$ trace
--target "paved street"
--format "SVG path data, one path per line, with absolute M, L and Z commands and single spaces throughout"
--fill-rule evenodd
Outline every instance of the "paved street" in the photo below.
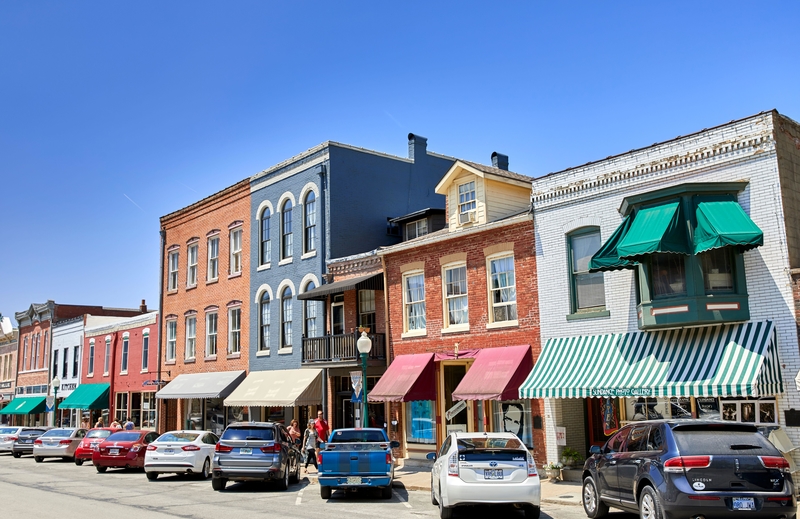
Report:
M 182 476 L 162 476 L 155 482 L 148 482 L 142 472 L 113 470 L 99 475 L 91 465 L 78 466 L 59 460 L 49 460 L 37 465 L 30 456 L 19 459 L 3 454 L 0 458 L 0 495 L 4 496 L 0 509 L 0 516 L 12 519 L 57 514 L 60 519 L 83 519 L 88 516 L 160 519 L 177 518 L 187 519 L 288 517 L 319 518 L 343 517 L 358 518 L 386 517 L 399 518 L 438 517 L 438 510 L 430 504 L 429 492 L 396 489 L 392 501 L 383 501 L 372 495 L 334 493 L 332 500 L 324 501 L 319 497 L 319 487 L 305 479 L 283 493 L 266 484 L 230 484 L 225 492 L 212 492 L 210 482 Z M 586 516 L 580 506 L 545 504 L 542 517 L 557 519 L 582 519 Z M 483 518 L 495 514 L 496 510 L 480 507 L 460 511 L 456 517 Z M 524 517 L 522 513 L 504 507 L 503 517 Z M 631 519 L 635 517 L 625 514 L 611 514 L 615 519 Z

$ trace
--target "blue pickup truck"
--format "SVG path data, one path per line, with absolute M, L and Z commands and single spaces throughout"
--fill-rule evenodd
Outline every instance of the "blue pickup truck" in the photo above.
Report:
M 392 483 L 394 475 L 392 449 L 399 446 L 399 442 L 389 440 L 384 430 L 376 428 L 357 428 L 355 429 L 337 429 L 332 432 L 327 443 L 321 445 L 318 479 L 322 499 L 329 499 L 334 489 L 352 490 L 370 488 L 380 489 L 382 498 L 390 499 L 392 495 Z

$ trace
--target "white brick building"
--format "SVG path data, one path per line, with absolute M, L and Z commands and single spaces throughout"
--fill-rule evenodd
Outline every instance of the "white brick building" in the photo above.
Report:
M 769 401 L 775 401 L 775 424 L 783 425 L 795 445 L 800 445 L 800 427 L 787 426 L 785 410 L 800 409 L 800 394 L 793 380 L 800 369 L 793 269 L 800 266 L 800 242 L 796 210 L 800 197 L 795 180 L 800 178 L 800 125 L 773 110 L 683 137 L 538 178 L 533 183 L 532 202 L 535 222 L 542 344 L 555 338 L 636 332 L 647 334 L 656 329 L 684 329 L 683 334 L 702 333 L 701 327 L 691 331 L 688 327 L 741 322 L 747 307 L 738 312 L 709 311 L 713 308 L 736 308 L 737 302 L 711 304 L 730 296 L 749 303 L 749 322 L 773 322 L 784 392 L 765 396 L 750 408 L 749 399 L 739 398 L 735 407 L 726 406 L 731 418 L 742 420 L 753 409 L 765 411 L 758 420 L 769 426 Z M 733 195 L 743 210 L 763 232 L 763 244 L 740 254 L 733 252 L 730 269 L 743 264 L 745 282 L 735 290 L 738 296 L 729 292 L 711 299 L 716 281 L 730 287 L 738 271 L 694 268 L 687 258 L 685 276 L 704 279 L 706 295 L 701 304 L 711 301 L 701 321 L 680 317 L 691 305 L 676 297 L 674 305 L 656 309 L 657 295 L 655 266 L 603 272 L 601 288 L 597 278 L 572 273 L 571 257 L 579 255 L 575 231 L 598 229 L 600 234 L 594 245 L 605 244 L 623 220 L 620 210 L 636 204 L 639 196 L 685 185 L 698 183 L 737 186 Z M 545 414 L 548 460 L 559 459 L 555 427 L 565 427 L 568 445 L 586 454 L 590 442 L 599 443 L 597 423 L 598 398 L 545 398 Z M 696 415 L 707 410 L 695 398 L 673 403 L 660 399 L 658 410 L 669 413 L 682 406 Z M 620 421 L 630 420 L 635 398 L 619 398 Z M 578 308 L 576 284 L 581 282 L 581 298 L 590 299 L 588 312 Z M 651 312 L 658 324 L 641 328 L 642 312 Z M 723 404 L 732 400 L 717 400 L 718 418 L 722 420 Z M 666 288 L 686 291 L 688 280 Z M 661 255 L 669 259 L 694 257 L 679 254 Z M 661 318 L 676 320 L 668 325 Z M 643 290 L 639 283 L 652 284 Z

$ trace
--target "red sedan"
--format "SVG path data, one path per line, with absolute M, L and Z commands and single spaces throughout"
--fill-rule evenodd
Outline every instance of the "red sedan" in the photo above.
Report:
M 115 432 L 119 431 L 119 429 L 109 428 L 95 428 L 88 431 L 86 435 L 77 448 L 75 454 L 75 464 L 79 466 L 83 464 L 87 460 L 92 461 L 93 453 L 102 441 Z
M 104 440 L 92 454 L 92 460 L 97 472 L 105 472 L 109 467 L 116 468 L 143 468 L 147 445 L 157 438 L 158 434 L 153 431 L 117 431 Z

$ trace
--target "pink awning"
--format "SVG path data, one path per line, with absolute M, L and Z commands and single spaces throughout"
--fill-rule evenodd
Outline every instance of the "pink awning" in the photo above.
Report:
M 453 393 L 452 400 L 514 400 L 519 399 L 519 388 L 533 368 L 533 362 L 530 345 L 481 349 L 477 355 L 472 365 Z
M 436 400 L 434 353 L 424 353 L 422 354 L 399 355 L 394 359 L 373 389 L 368 395 L 368 401 L 375 402 L 405 402 L 421 400 Z

